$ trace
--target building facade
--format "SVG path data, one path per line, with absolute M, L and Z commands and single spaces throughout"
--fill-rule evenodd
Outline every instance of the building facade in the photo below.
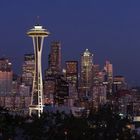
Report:
M 50 70 L 52 74 L 59 74 L 61 71 L 61 43 L 57 41 L 53 41 L 51 44 L 51 51 L 49 57 L 48 61 L 49 59 L 49 72 Z
M 113 79 L 113 65 L 109 62 L 111 61 L 106 61 L 104 68 L 105 75 L 105 79 L 104 83 L 105 83 L 107 87 L 107 91 L 108 93 L 112 93 Z
M 30 86 L 32 89 L 33 77 L 34 73 L 35 61 L 34 54 L 25 54 L 24 57 L 24 63 L 22 67 L 22 84 L 23 82 L 26 86 Z
M 0 95 L 2 95 L 7 96 L 11 94 L 12 90 L 12 82 L 13 76 L 12 65 L 10 61 L 8 60 L 10 59 L 4 58 L 0 58 Z
M 93 69 L 92 71 L 93 67 L 93 54 L 89 52 L 89 51 L 87 48 L 81 56 L 81 75 L 80 86 L 82 91 L 84 95 L 85 96 L 89 96 L 90 94 L 91 89 L 93 82 Z
M 77 89 L 78 89 L 78 61 L 66 61 L 65 66 L 66 64 L 66 78 L 67 82 L 71 84 L 71 85 Z

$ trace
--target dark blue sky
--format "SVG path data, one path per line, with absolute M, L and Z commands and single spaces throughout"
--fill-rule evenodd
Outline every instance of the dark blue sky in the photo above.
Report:
M 62 44 L 63 61 L 68 60 L 80 60 L 80 55 L 87 47 L 94 55 L 94 62 L 100 64 L 102 68 L 105 60 L 109 60 L 113 63 L 114 69 L 114 74 L 124 75 L 130 84 L 140 85 L 140 7 L 140 0 L 1 0 L 0 7 L 0 56 L 10 57 L 13 63 L 14 72 L 21 73 L 21 66 L 23 62 L 23 54 L 33 52 L 33 48 L 31 39 L 26 35 L 26 31 L 31 28 L 32 28 L 36 21 L 36 17 L 40 15 L 40 23 L 50 31 L 51 35 L 46 40 L 44 45 L 43 54 L 43 63 L 44 69 L 47 65 L 47 58 L 50 47 L 51 41 L 56 40 L 60 40 Z

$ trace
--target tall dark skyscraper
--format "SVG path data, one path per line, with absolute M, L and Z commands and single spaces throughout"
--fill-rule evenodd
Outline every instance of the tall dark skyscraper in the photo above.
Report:
M 49 68 L 53 75 L 54 74 L 59 74 L 61 71 L 61 46 L 60 42 L 56 41 L 53 41 L 51 44 L 51 50 L 49 58 L 49 65 L 50 67 Z
M 69 82 L 67 83 L 71 83 L 77 90 L 78 86 L 78 61 L 66 61 L 66 80 Z

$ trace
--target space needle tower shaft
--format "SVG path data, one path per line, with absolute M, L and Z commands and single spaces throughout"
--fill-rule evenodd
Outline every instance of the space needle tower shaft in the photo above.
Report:
M 43 27 L 39 25 L 35 25 L 34 28 L 30 29 L 27 33 L 28 36 L 32 38 L 33 42 L 34 51 L 35 61 L 34 75 L 33 79 L 32 92 L 31 99 L 31 103 L 29 107 L 29 113 L 30 117 L 33 113 L 37 113 L 38 117 L 40 117 L 40 115 L 43 111 L 43 89 L 42 72 L 42 68 L 41 61 L 42 53 L 44 38 L 47 37 L 48 37 L 49 33 L 46 29 L 43 29 Z

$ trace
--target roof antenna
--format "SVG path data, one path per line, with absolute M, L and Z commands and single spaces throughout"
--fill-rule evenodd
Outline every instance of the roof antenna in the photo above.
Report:
M 40 24 L 39 23 L 40 17 L 38 15 L 36 18 L 36 25 L 39 26 Z

